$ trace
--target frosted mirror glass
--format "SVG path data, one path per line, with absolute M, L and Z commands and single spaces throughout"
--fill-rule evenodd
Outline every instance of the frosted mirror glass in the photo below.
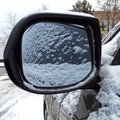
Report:
M 22 40 L 22 65 L 23 73 L 25 77 L 27 82 L 34 86 L 39 87 L 60 87 L 69 85 L 77 83 L 85 79 L 85 78 L 91 71 L 92 66 L 91 59 L 91 55 L 88 37 L 85 29 L 81 26 L 63 24 L 59 23 L 45 22 L 42 22 L 31 25 L 29 28 L 27 28 L 23 35 Z

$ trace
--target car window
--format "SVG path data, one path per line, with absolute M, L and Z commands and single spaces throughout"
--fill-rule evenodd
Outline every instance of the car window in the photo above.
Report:
M 115 26 L 107 35 L 106 35 L 102 41 L 102 44 L 105 44 L 113 39 L 120 30 L 120 22 L 116 25 Z
M 114 38 L 112 39 L 116 41 L 116 46 L 117 44 L 116 49 L 114 55 L 114 57 L 117 53 L 120 47 L 120 32 L 118 32 Z
M 111 64 L 112 62 L 112 60 L 113 62 L 115 58 L 116 60 L 116 56 L 118 53 L 118 51 L 120 47 L 120 30 L 119 30 L 120 28 L 120 24 L 118 24 L 119 28 L 116 30 L 118 30 L 116 33 L 114 30 L 115 30 L 113 27 L 114 34 L 115 35 L 111 34 L 112 35 L 114 36 L 111 36 L 112 37 L 107 40 L 106 38 L 107 41 L 104 42 L 102 46 L 102 58 L 101 62 L 102 60 L 101 64 L 103 65 L 107 63 L 107 64 Z M 111 32 L 108 34 L 113 33 L 113 32 L 112 32 Z M 108 58 L 109 55 L 109 60 Z

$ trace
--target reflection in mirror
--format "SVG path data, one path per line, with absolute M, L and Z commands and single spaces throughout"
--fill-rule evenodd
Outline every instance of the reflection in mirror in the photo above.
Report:
M 85 27 L 80 26 L 70 25 L 58 23 L 46 22 L 42 22 L 31 25 L 24 33 L 22 39 L 22 61 L 23 73 L 27 81 L 28 82 L 33 85 L 39 87 L 60 87 L 68 85 L 74 84 L 83 80 L 90 73 L 92 68 L 91 57 L 89 42 L 87 34 L 84 28 Z

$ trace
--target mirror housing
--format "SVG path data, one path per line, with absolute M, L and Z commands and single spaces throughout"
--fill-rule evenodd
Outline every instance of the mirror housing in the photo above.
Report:
M 98 75 L 100 67 L 101 53 L 101 36 L 99 23 L 98 19 L 91 15 L 86 14 L 82 13 L 76 13 L 72 12 L 68 13 L 52 13 L 46 12 L 44 13 L 34 14 L 26 17 L 19 21 L 12 31 L 5 49 L 4 54 L 4 60 L 6 69 L 11 80 L 19 87 L 30 92 L 41 94 L 49 94 L 65 92 L 78 89 L 85 89 L 94 88 L 94 86 L 99 81 L 95 80 Z M 71 26 L 78 29 L 78 31 L 82 27 L 85 31 L 87 35 L 90 50 L 89 53 L 91 57 L 91 68 L 87 74 L 80 81 L 79 79 L 75 82 L 68 83 L 59 85 L 59 84 L 53 86 L 47 85 L 48 86 L 41 85 L 39 86 L 29 81 L 29 78 L 26 77 L 24 72 L 23 59 L 22 48 L 23 50 L 23 37 L 25 32 L 32 26 L 39 23 L 53 23 L 62 25 L 67 26 L 66 28 Z M 74 38 L 73 41 L 75 41 Z M 83 57 L 82 54 L 81 57 Z

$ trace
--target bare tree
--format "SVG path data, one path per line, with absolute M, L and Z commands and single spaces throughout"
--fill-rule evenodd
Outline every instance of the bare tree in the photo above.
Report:
M 17 20 L 16 13 L 13 13 L 9 12 L 8 14 L 8 18 L 6 22 L 7 22 L 7 29 L 11 31 L 16 24 Z
M 42 4 L 41 8 L 36 11 L 38 12 L 45 11 L 49 9 L 49 8 L 46 4 Z
M 112 12 L 113 10 L 112 14 L 111 19 L 112 17 L 112 27 L 114 27 L 117 13 L 119 12 L 120 6 L 120 1 L 118 0 L 114 0 L 112 8 Z
M 98 4 L 100 5 L 100 9 L 106 12 L 107 27 L 107 31 L 111 30 L 110 29 L 110 25 L 112 27 L 114 27 L 115 23 L 116 16 L 118 11 L 120 8 L 120 0 L 97 0 Z
M 48 10 L 49 9 L 47 5 L 43 4 L 42 5 L 42 10 Z
M 9 12 L 7 16 L 7 21 L 5 21 L 4 25 L 1 29 L 0 31 L 2 36 L 5 41 L 7 41 L 9 37 L 10 33 L 17 22 L 17 18 L 16 13 Z

